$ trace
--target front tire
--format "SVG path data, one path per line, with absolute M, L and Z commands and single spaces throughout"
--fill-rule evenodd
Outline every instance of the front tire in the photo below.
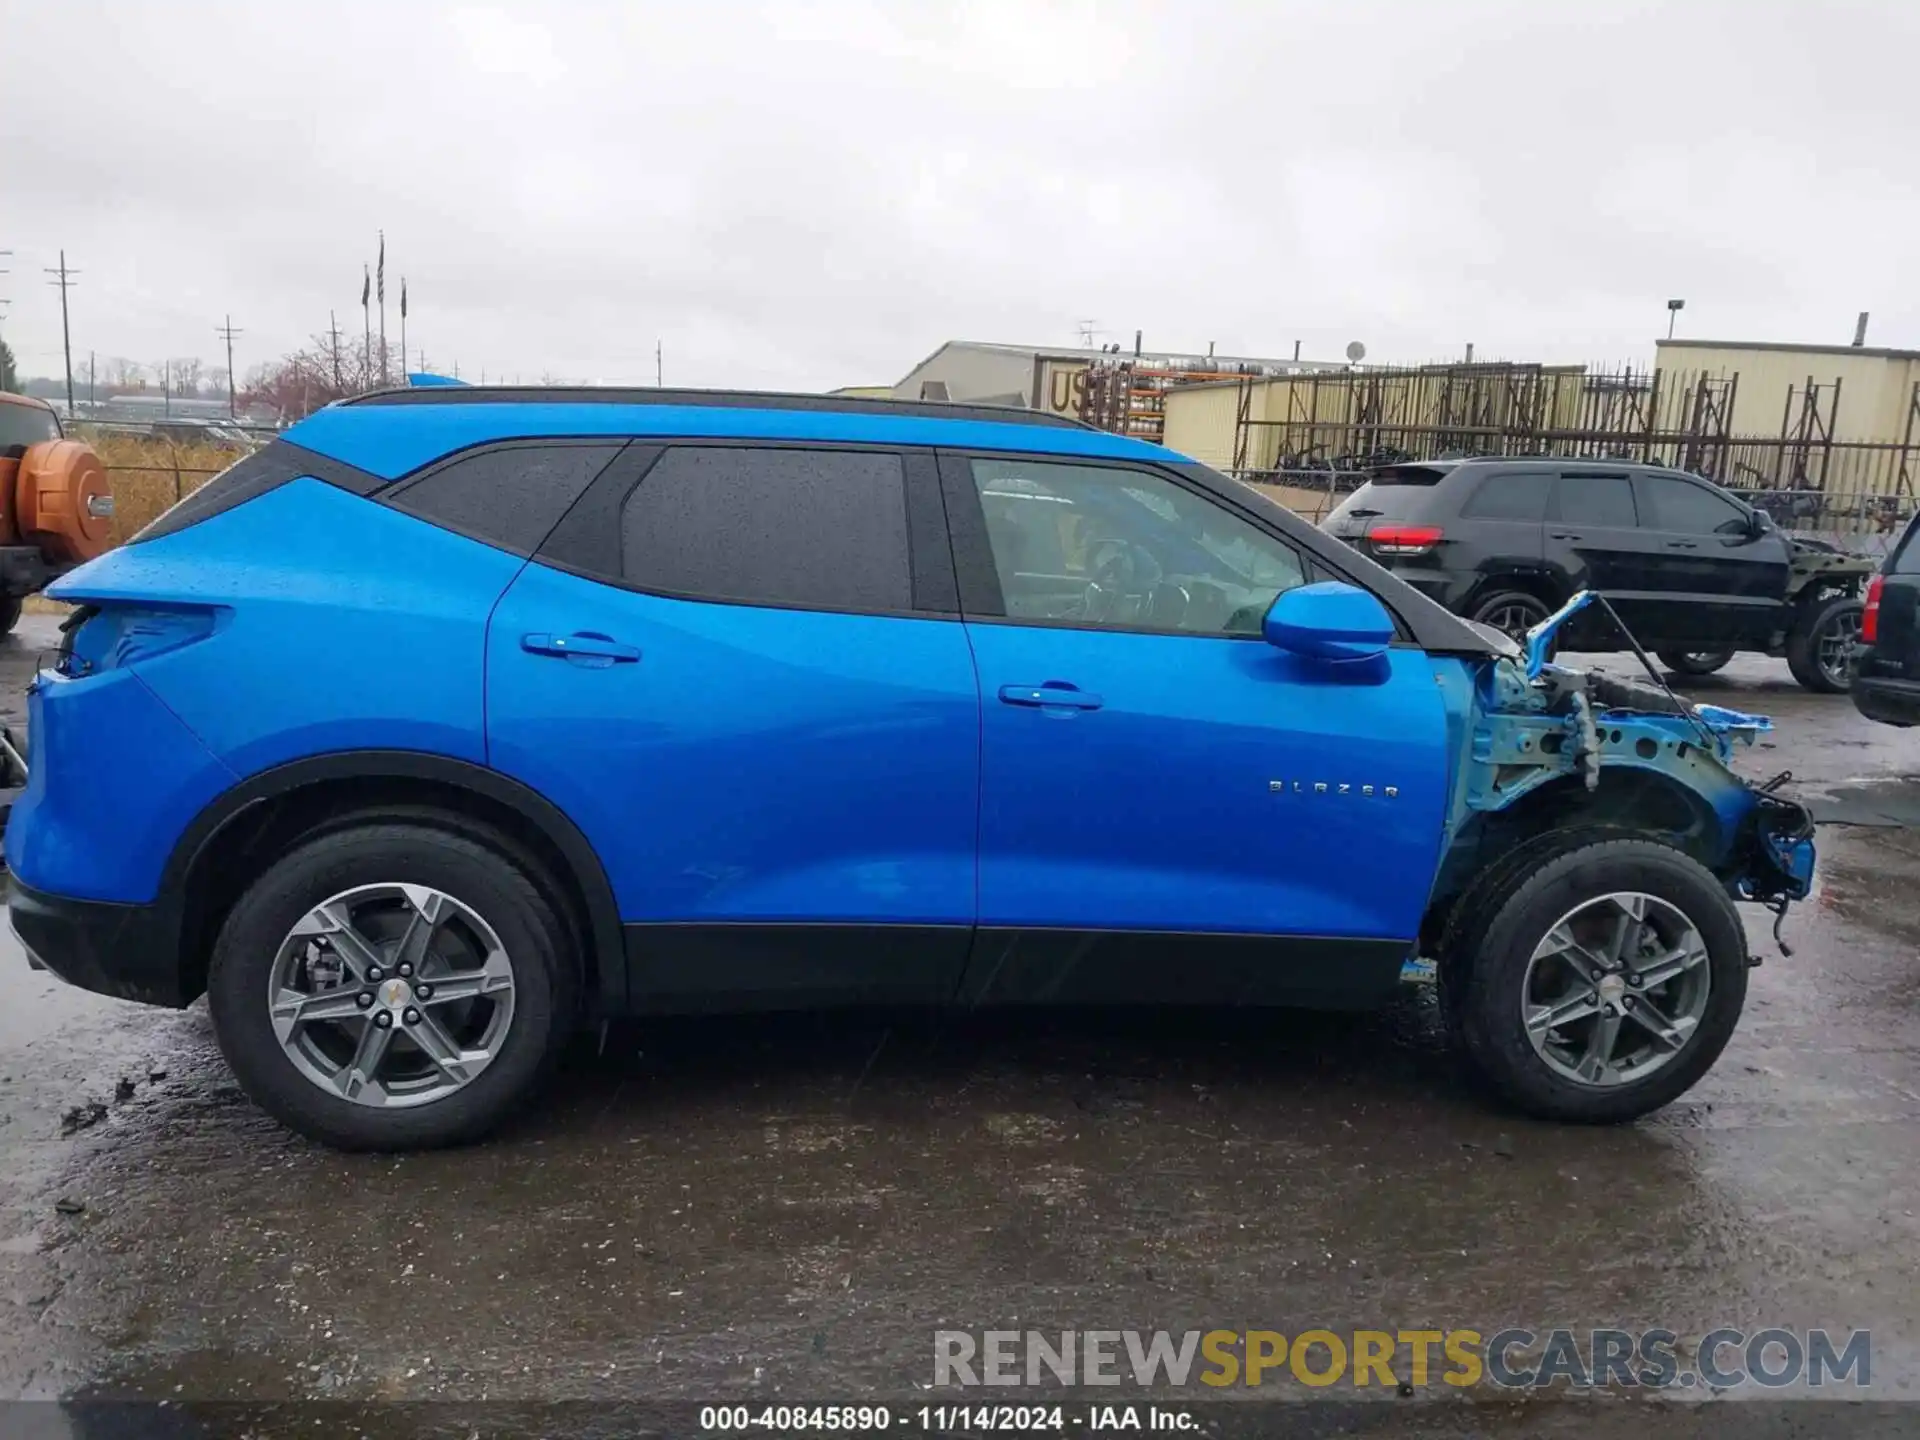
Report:
M 500 853 L 468 836 L 417 824 L 365 823 L 315 837 L 288 852 L 245 892 L 223 925 L 212 954 L 208 990 L 217 1039 L 244 1091 L 268 1113 L 307 1137 L 347 1150 L 404 1150 L 466 1143 L 482 1136 L 530 1097 L 549 1073 L 574 1023 L 577 984 L 561 923 L 532 880 Z
M 1853 595 L 1841 595 L 1806 607 L 1786 639 L 1785 654 L 1792 675 L 1803 688 L 1815 693 L 1844 693 L 1851 688 L 1852 652 L 1860 634 L 1864 613 L 1863 600 Z
M 1535 1117 L 1573 1123 L 1615 1123 L 1632 1120 L 1668 1104 L 1696 1083 L 1723 1051 L 1743 1009 L 1749 962 L 1743 927 L 1722 886 L 1702 865 L 1670 846 L 1610 830 L 1564 834 L 1489 872 L 1488 882 L 1463 900 L 1443 947 L 1441 982 L 1450 1035 L 1467 1067 L 1508 1103 Z
M 22 613 L 24 597 L 19 595 L 0 596 L 0 638 L 11 633 L 17 625 Z

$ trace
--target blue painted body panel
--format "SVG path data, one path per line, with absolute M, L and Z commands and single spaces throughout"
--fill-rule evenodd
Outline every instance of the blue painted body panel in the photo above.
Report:
M 532 564 L 499 602 L 488 639 L 488 703 L 491 764 L 544 794 L 572 818 L 599 852 L 627 922 L 758 921 L 971 924 L 974 914 L 980 718 L 977 681 L 964 630 L 958 622 L 712 604 L 635 593 Z M 586 635 L 639 650 L 636 662 L 523 649 L 523 637 Z
M 211 634 L 133 661 L 133 672 L 234 778 L 307 756 L 362 748 L 417 750 L 480 763 L 485 760 L 483 667 L 486 614 L 524 562 L 513 556 L 305 477 L 175 534 L 113 551 L 63 577 L 50 593 L 109 607 L 87 630 L 118 637 L 114 605 L 134 602 L 214 615 Z M 106 661 L 114 644 L 85 634 L 75 644 L 83 660 Z M 136 791 L 141 767 L 122 760 L 110 769 Z M 165 855 L 141 857 L 138 874 L 156 879 Z M 110 670 L 70 682 L 84 690 L 126 672 Z M 123 736 L 103 754 L 124 751 Z
M 1011 451 L 1183 463 L 1186 457 L 1162 447 L 1108 433 L 1074 428 L 910 416 L 654 405 L 481 403 L 443 406 L 350 406 L 325 408 L 286 431 L 286 440 L 387 479 L 401 476 L 454 450 L 509 438 L 573 436 L 749 438 Z
M 980 918 L 982 925 L 1269 933 L 1407 940 L 1415 934 L 1439 855 L 1446 809 L 1447 719 L 1424 653 L 1395 649 L 1369 662 L 1314 662 L 1256 640 L 1134 634 L 1015 625 L 969 624 L 983 690 Z M 1001 701 L 1001 686 L 1042 687 L 1069 684 L 1100 703 L 1090 711 Z
M 29 689 L 28 720 L 31 751 L 28 784 L 15 802 L 5 831 L 7 865 L 24 883 L 48 893 L 92 900 L 145 903 L 157 898 L 162 867 L 180 833 L 200 811 L 233 783 L 234 777 L 131 670 L 117 670 L 74 681 L 44 670 Z

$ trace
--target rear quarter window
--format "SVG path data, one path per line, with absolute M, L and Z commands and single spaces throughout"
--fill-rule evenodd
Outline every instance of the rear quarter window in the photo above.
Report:
M 621 449 L 621 444 L 581 444 L 552 441 L 499 446 L 458 457 L 394 488 L 389 503 L 401 511 L 516 554 L 530 555 L 539 548 L 564 514 Z

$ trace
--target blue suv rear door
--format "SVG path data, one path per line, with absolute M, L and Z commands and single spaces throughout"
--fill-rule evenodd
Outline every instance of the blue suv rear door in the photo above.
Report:
M 489 625 L 487 691 L 490 764 L 536 788 L 571 815 L 603 859 L 628 932 L 629 1003 L 643 1010 L 842 1000 L 944 1001 L 956 987 L 974 923 L 979 751 L 979 689 L 956 598 L 934 457 L 878 448 L 718 443 L 633 444 L 572 509 L 502 599 Z
M 1446 720 L 1432 665 L 1419 648 L 1395 646 L 1378 664 L 1331 666 L 1284 653 L 1261 640 L 1261 618 L 1277 592 L 1322 576 L 1302 551 L 1171 470 L 1049 457 L 941 456 L 960 588 L 982 691 L 980 938 L 965 986 L 972 1000 L 1129 999 L 1372 1001 L 1393 984 L 1423 914 L 1441 843 L 1449 765 Z

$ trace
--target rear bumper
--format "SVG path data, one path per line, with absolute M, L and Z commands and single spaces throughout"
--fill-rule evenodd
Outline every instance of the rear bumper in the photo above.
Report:
M 1884 678 L 1865 673 L 1857 673 L 1849 690 L 1856 708 L 1863 716 L 1881 723 L 1902 727 L 1920 726 L 1920 682 Z M 1860 662 L 1862 670 L 1870 668 L 1870 662 L 1864 658 Z
M 177 1008 L 185 1006 L 193 997 L 184 993 L 180 963 L 178 918 L 166 904 L 123 904 L 46 894 L 22 883 L 16 875 L 8 878 L 9 919 L 31 963 L 81 988 L 112 997 Z

